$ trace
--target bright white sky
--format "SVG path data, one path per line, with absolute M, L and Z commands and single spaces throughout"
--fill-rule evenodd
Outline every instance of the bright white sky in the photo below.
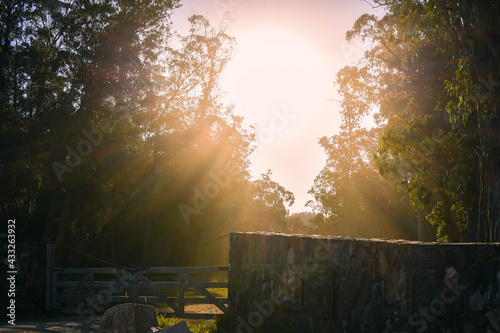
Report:
M 194 13 L 203 14 L 215 26 L 219 24 L 225 11 L 233 21 L 229 34 L 235 37 L 238 44 L 237 51 L 225 72 L 221 90 L 226 92 L 226 101 L 235 105 L 235 113 L 244 117 L 246 126 L 256 124 L 259 149 L 252 155 L 251 174 L 256 179 L 268 169 L 272 170 L 274 180 L 295 194 L 295 203 L 290 209 L 291 213 L 309 210 L 305 205 L 312 197 L 307 193 L 326 161 L 326 155 L 317 140 L 323 136 L 332 136 L 338 132 L 340 123 L 338 97 L 334 84 L 336 73 L 345 66 L 355 64 L 365 51 L 361 42 L 349 44 L 345 41 L 345 34 L 361 14 L 375 12 L 367 3 L 359 0 L 185 0 L 173 16 L 174 26 L 182 35 L 186 34 L 188 29 L 187 18 Z

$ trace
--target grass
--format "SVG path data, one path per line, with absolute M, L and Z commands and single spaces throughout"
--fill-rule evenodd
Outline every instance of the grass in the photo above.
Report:
M 195 333 L 214 333 L 218 332 L 216 321 L 210 320 L 196 323 L 192 323 L 188 324 L 188 328 Z M 177 318 L 167 318 L 161 315 L 162 314 L 157 314 L 158 323 L 160 328 L 166 328 L 172 326 L 181 321 L 181 319 Z

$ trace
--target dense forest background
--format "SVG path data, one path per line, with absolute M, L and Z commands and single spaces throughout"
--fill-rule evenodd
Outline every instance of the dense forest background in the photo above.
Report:
M 329 159 L 310 189 L 312 213 L 288 214 L 295 196 L 274 180 L 270 171 L 253 181 L 249 174 L 249 158 L 256 147 L 253 128 L 245 128 L 234 107 L 221 102 L 220 78 L 234 51 L 235 39 L 228 35 L 225 20 L 214 28 L 203 16 L 195 15 L 190 18 L 191 30 L 186 36 L 179 36 L 170 22 L 171 13 L 182 4 L 177 0 L 113 1 L 78 0 L 74 1 L 1 1 L 0 98 L 0 202 L 3 219 L 16 218 L 18 240 L 56 242 L 119 265 L 181 265 L 217 263 L 227 257 L 227 244 L 199 247 L 232 231 L 270 231 L 449 241 L 500 241 L 500 123 L 498 117 L 500 75 L 500 3 L 491 1 L 373 1 L 387 12 L 382 18 L 363 14 L 347 34 L 347 39 L 362 38 L 373 45 L 358 66 L 343 68 L 335 78 L 342 101 L 342 125 L 339 133 L 319 140 Z M 98 264 L 76 252 L 64 251 L 64 260 L 73 265 L 94 265 Z M 377 125 L 369 129 L 362 127 L 362 120 L 372 113 Z

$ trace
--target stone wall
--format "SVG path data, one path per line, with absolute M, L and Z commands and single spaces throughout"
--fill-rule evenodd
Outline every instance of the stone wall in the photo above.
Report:
M 261 233 L 233 233 L 230 237 L 230 261 L 229 284 L 230 315 L 234 324 L 232 332 L 461 332 L 500 332 L 500 244 L 452 244 L 315 236 L 292 235 Z

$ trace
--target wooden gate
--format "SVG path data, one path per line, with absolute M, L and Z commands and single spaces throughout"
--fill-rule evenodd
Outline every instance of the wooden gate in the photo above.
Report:
M 157 267 L 142 269 L 100 268 L 53 268 L 49 274 L 51 274 L 51 283 L 47 290 L 47 307 L 49 311 L 58 311 L 81 314 L 89 311 L 101 312 L 112 305 L 122 303 L 165 304 L 172 309 L 175 315 L 182 318 L 213 318 L 214 314 L 185 313 L 185 304 L 214 304 L 221 312 L 226 313 L 228 301 L 227 294 L 228 283 L 227 278 L 229 266 L 200 266 L 198 267 Z

